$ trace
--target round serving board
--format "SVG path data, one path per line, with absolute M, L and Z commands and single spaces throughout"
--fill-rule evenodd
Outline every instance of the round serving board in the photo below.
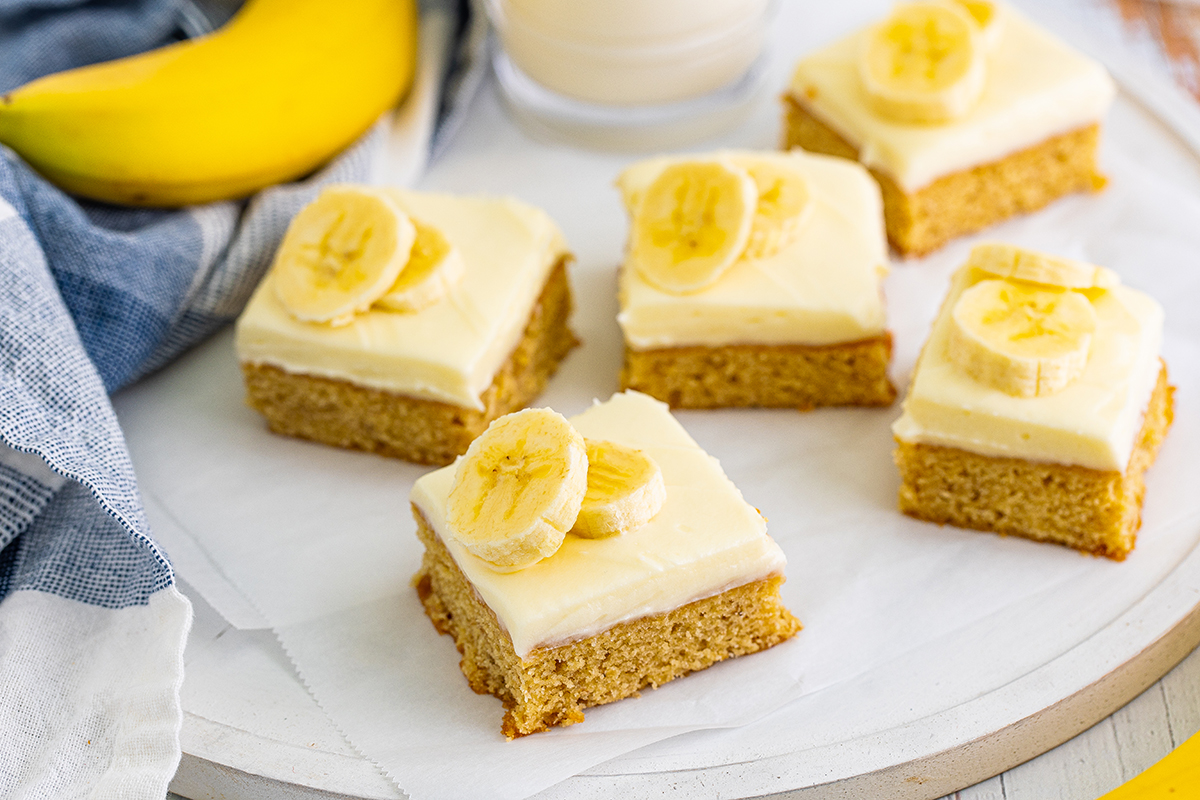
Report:
M 843 677 L 744 727 L 681 735 L 610 761 L 544 791 L 542 797 L 756 796 L 934 798 L 992 776 L 1049 749 L 1110 714 L 1160 677 L 1200 641 L 1200 515 L 1147 516 L 1154 532 L 1124 566 L 1135 585 L 1122 587 L 1119 599 L 1082 612 L 1079 591 L 1055 584 L 962 629 L 953 629 L 887 661 L 844 670 Z M 235 629 L 185 585 L 197 609 L 187 651 L 181 764 L 171 790 L 187 798 L 399 798 L 404 794 L 346 741 L 301 684 L 271 631 Z M 619 257 L 619 226 L 590 224 L 593 213 L 613 218 L 616 192 L 603 188 L 632 157 L 540 145 L 515 129 L 488 86 L 455 141 L 417 188 L 512 194 L 544 207 L 560 222 L 580 261 L 574 279 L 581 310 L 576 323 L 590 357 L 571 356 L 556 384 L 579 378 L 583 364 L 619 364 L 613 272 Z M 1122 89 L 1106 128 L 1112 160 L 1136 158 L 1136 167 L 1200 197 L 1200 112 L 1172 88 L 1119 62 L 1111 52 L 1096 52 L 1058 21 L 1047 25 L 1107 63 Z M 886 2 L 852 9 L 814 9 L 814 3 L 783 2 L 774 28 L 773 87 L 784 87 L 790 66 L 801 53 L 884 12 Z M 716 145 L 770 149 L 778 139 L 780 113 L 773 97 L 767 97 L 747 124 Z M 755 504 L 769 508 L 737 474 L 752 474 L 760 443 L 750 440 L 742 450 L 719 454 L 731 475 Z M 928 319 L 897 325 L 897 377 L 910 370 Z M 824 419 L 842 436 L 865 420 L 885 431 L 898 408 L 885 412 L 840 411 Z M 165 372 L 197 368 L 232 351 L 227 332 Z M 692 411 L 679 417 L 702 445 L 717 440 L 721 417 Z M 794 596 L 800 618 L 820 604 L 820 569 Z M 115 401 L 138 465 L 136 403 Z M 894 311 L 914 289 L 902 280 L 888 280 L 888 305 Z M 1169 463 L 1196 476 L 1200 450 L 1186 455 L 1175 450 Z M 868 582 L 863 596 L 895 615 L 905 597 L 871 598 Z M 846 494 L 846 536 L 865 524 Z M 1064 558 L 1059 549 L 1005 539 L 1006 545 Z M 765 419 L 774 426 L 785 412 L 749 412 L 738 421 Z M 970 549 L 973 535 L 947 530 L 947 542 Z M 818 646 L 830 636 L 813 624 L 807 646 Z M 809 580 L 803 566 L 788 566 L 792 581 Z M 924 269 L 922 261 L 894 265 L 895 272 Z M 991 667 L 1002 662 L 1026 665 L 1017 671 Z M 155 388 L 134 387 L 142 403 Z M 1157 474 L 1152 470 L 1149 502 L 1154 504 Z M 971 576 L 960 576 L 961 591 L 971 591 Z M 1102 578 L 1087 584 L 1104 596 Z

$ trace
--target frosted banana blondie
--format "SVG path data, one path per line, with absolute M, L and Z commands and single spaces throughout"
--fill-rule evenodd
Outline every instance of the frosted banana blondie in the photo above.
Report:
M 1113 83 L 1101 65 L 1077 53 L 1005 4 L 983 0 L 937 0 L 896 4 L 891 17 L 800 60 L 785 98 L 784 145 L 858 160 L 869 168 L 882 189 L 888 236 L 893 246 L 903 254 L 925 254 L 955 237 L 981 229 L 1014 215 L 1033 211 L 1068 193 L 1100 190 L 1105 182 L 1095 163 L 1100 124 L 1115 94 Z
M 896 463 L 901 471 L 900 510 L 919 519 L 1057 543 L 1120 561 L 1133 549 L 1141 519 L 1145 472 L 1154 460 L 1173 418 L 1172 390 L 1160 355 L 1163 324 L 1162 308 L 1147 295 L 1120 284 L 1116 274 L 1104 268 L 1000 244 L 978 245 L 956 275 L 917 365 L 901 418 L 894 425 Z
M 572 302 L 565 269 L 570 257 L 558 228 L 543 211 L 511 199 L 454 196 L 355 186 L 329 187 L 293 220 L 271 267 L 236 324 L 236 348 L 246 381 L 248 404 L 263 414 L 273 432 L 428 464 L 447 464 L 496 418 L 528 404 L 539 394 L 565 354 L 578 343 L 567 324 Z
M 633 164 L 617 180 L 631 220 L 629 243 L 619 279 L 619 322 L 626 344 L 621 386 L 650 394 L 678 408 L 759 406 L 802 408 L 836 405 L 889 405 L 896 395 L 887 373 L 892 351 L 881 288 L 888 266 L 879 190 L 863 168 L 846 160 L 802 153 L 727 151 L 703 156 L 658 158 Z
M 438 631 L 452 636 L 462 657 L 460 666 L 473 690 L 498 696 L 506 708 L 501 730 L 509 739 L 584 720 L 583 709 L 625 698 L 731 657 L 757 652 L 791 638 L 801 627 L 778 597 L 786 558 L 766 532 L 766 523 L 711 458 L 686 433 L 663 404 L 639 393 L 625 392 L 568 420 L 546 408 L 521 411 L 496 420 L 457 463 L 421 477 L 410 497 L 425 555 L 414 582 L 427 614 Z

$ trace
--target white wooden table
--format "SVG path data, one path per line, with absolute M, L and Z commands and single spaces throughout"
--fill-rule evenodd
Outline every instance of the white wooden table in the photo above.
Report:
M 1066 800 L 1093 800 L 1143 771 L 1200 729 L 1200 653 L 1199 649 L 1122 709 L 1054 749 L 1019 766 L 949 797 L 965 800 L 1015 800 L 1051 798 Z M 1180 5 L 1142 0 L 1044 0 L 1064 15 L 1069 15 L 1102 40 L 1121 46 L 1134 58 L 1160 72 L 1169 74 L 1194 96 L 1200 97 L 1200 6 Z

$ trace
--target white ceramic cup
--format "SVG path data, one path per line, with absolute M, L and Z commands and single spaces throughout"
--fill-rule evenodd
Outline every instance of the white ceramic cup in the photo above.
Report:
M 509 60 L 533 81 L 569 99 L 611 106 L 645 106 L 679 102 L 706 95 L 732 83 L 744 75 L 762 51 L 771 0 L 488 0 L 488 11 Z

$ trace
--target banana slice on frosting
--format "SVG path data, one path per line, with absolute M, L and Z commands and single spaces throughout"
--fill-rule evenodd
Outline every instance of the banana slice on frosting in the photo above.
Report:
M 448 294 L 462 278 L 465 271 L 463 260 L 458 251 L 438 229 L 415 218 L 409 217 L 417 232 L 408 260 L 390 289 L 376 301 L 375 305 L 390 310 L 402 312 L 416 312 L 432 305 Z
M 1118 285 L 1120 281 L 1116 273 L 1106 268 L 1078 261 L 1023 249 L 1012 245 L 997 243 L 986 243 L 974 246 L 968 260 L 968 266 L 997 277 L 1024 281 L 1069 289 L 1107 289 Z
M 757 198 L 749 238 L 743 254 L 747 258 L 768 258 L 783 249 L 795 239 L 810 207 L 810 195 L 805 181 L 796 171 L 786 169 L 768 160 L 738 159 L 733 163 L 743 168 L 755 183 Z
M 981 41 L 987 51 L 995 48 L 999 41 L 1005 24 L 1005 10 L 1001 4 L 987 0 L 951 0 L 967 11 L 978 25 L 980 32 Z
M 587 488 L 580 512 L 570 533 L 586 538 L 601 538 L 634 531 L 641 527 L 658 513 L 666 499 L 666 491 L 661 471 L 656 463 L 642 451 L 608 441 L 586 440 L 588 462 Z
M 949 358 L 972 377 L 1010 395 L 1024 398 L 1049 395 L 1062 389 L 1082 373 L 1086 365 L 1097 318 L 1090 301 L 1080 292 L 1067 289 L 1045 287 L 1005 280 L 988 279 L 973 285 L 961 294 L 952 309 L 948 353 Z
M 292 221 L 277 252 L 272 272 L 275 295 L 283 306 L 298 320 L 339 325 L 350 323 L 356 313 L 366 310 L 392 287 L 407 262 L 416 236 L 416 229 L 408 217 L 385 192 L 364 187 L 334 186 L 324 189 L 316 200 L 301 210 Z
M 979 25 L 969 11 L 958 2 L 927 1 L 898 4 L 890 17 L 867 31 L 859 61 L 860 78 L 872 108 L 886 118 L 909 123 L 941 123 L 960 118 L 973 107 L 982 92 L 986 73 L 985 48 Z
M 757 204 L 757 192 L 754 180 L 744 170 L 725 160 L 677 162 L 664 168 L 637 200 L 637 212 L 633 220 L 629 256 L 644 280 L 665 291 L 682 294 L 697 292 L 713 284 L 742 254 L 749 239 Z
M 498 571 L 515 571 L 531 565 L 557 551 L 578 517 L 588 485 L 588 459 L 584 439 L 564 417 L 550 409 L 526 409 L 496 419 L 471 445 L 459 461 L 447 504 L 447 525 L 453 536 L 471 553 L 492 564 Z

